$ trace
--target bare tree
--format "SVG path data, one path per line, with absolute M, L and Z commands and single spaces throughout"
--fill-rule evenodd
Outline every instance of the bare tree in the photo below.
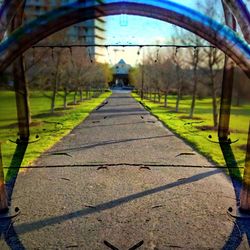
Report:
M 179 112 L 179 106 L 182 94 L 183 84 L 183 76 L 181 71 L 182 69 L 183 60 L 182 55 L 178 49 L 177 47 L 173 49 L 171 54 L 171 58 L 173 61 L 175 65 L 176 69 L 176 85 L 177 91 L 176 104 L 175 111 L 178 112 Z M 175 39 L 173 37 L 173 43 L 175 43 Z

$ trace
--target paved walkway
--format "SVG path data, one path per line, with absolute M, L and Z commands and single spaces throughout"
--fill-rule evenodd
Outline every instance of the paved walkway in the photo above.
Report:
M 249 249 L 245 238 L 240 238 L 240 229 L 227 214 L 228 207 L 235 206 L 235 195 L 231 184 L 224 174 L 172 133 L 145 110 L 127 94 L 115 93 L 108 100 L 108 104 L 93 113 L 82 123 L 50 150 L 40 157 L 34 165 L 39 166 L 47 166 L 47 168 L 36 168 L 19 175 L 13 194 L 12 207 L 18 206 L 22 212 L 14 224 L 14 231 L 9 244 L 14 249 L 72 249 L 100 250 L 105 249 L 150 249 L 154 250 L 177 249 L 234 249 L 233 245 L 238 240 L 241 244 L 239 249 Z M 8 249 L 6 241 L 0 240 L 0 249 Z M 194 166 L 209 166 L 213 168 L 198 168 Z M 175 164 L 175 167 L 166 166 Z M 150 169 L 143 167 L 149 165 Z

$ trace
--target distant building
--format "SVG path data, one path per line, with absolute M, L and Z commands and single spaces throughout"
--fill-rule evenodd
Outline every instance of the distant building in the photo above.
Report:
M 113 84 L 117 86 L 123 87 L 124 86 L 128 86 L 129 84 L 129 72 L 131 68 L 132 67 L 128 64 L 122 59 L 113 67 Z
M 103 18 L 95 18 L 97 19 L 89 20 L 84 22 L 78 23 L 67 28 L 65 32 L 65 39 L 62 43 L 73 44 L 84 44 L 89 45 L 100 44 L 104 44 L 105 36 L 105 22 Z M 29 21 L 36 18 L 41 15 L 51 10 L 70 3 L 75 2 L 75 0 L 26 0 L 25 15 L 25 20 Z M 95 59 L 98 61 L 102 61 L 103 53 L 104 48 L 100 47 L 88 47 L 88 52 L 91 59 Z M 91 0 L 94 2 L 103 3 L 103 0 Z M 63 41 L 56 41 L 57 44 L 61 44 Z

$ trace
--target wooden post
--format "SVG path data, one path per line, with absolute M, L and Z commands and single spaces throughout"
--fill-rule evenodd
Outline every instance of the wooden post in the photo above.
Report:
M 8 202 L 7 195 L 4 182 L 4 177 L 3 166 L 2 159 L 1 146 L 1 142 L 0 144 L 0 213 L 3 213 L 8 211 Z
M 15 61 L 13 65 L 14 87 L 15 88 L 16 100 L 17 114 L 19 129 L 19 135 L 21 140 L 24 141 L 28 141 L 29 139 L 30 132 L 29 131 L 29 126 L 31 118 L 30 117 L 30 112 L 28 92 L 28 88 L 25 77 L 25 72 L 23 62 L 23 57 L 21 54 Z M 22 25 L 23 19 L 24 9 L 26 1 L 23 1 L 23 3 L 12 22 L 10 32 L 14 31 L 16 29 Z
M 26 83 L 24 70 L 23 65 L 23 60 L 21 55 L 20 57 L 18 57 L 14 63 L 13 68 L 14 83 L 16 98 L 16 103 L 18 122 L 20 139 L 23 141 L 28 141 L 30 133 L 29 129 L 30 119 L 30 112 L 28 96 L 28 88 Z
M 222 86 L 221 100 L 219 121 L 218 134 L 219 140 L 222 141 L 226 142 L 228 140 L 229 130 L 230 117 L 231 105 L 233 87 L 234 73 L 234 62 L 227 56 L 225 56 L 225 61 L 223 77 Z
M 226 142 L 228 141 L 229 129 L 230 118 L 231 104 L 233 87 L 234 77 L 234 70 L 235 64 L 232 59 L 225 55 L 224 70 L 223 74 L 222 89 L 221 97 L 220 112 L 219 120 L 218 135 L 220 142 Z M 228 26 L 234 30 L 236 30 L 236 21 L 226 5 L 225 5 L 223 1 L 222 2 L 225 19 L 227 26 Z
M 250 123 L 249 121 L 249 126 L 248 137 L 246 155 L 245 164 L 243 180 L 243 185 L 240 196 L 240 210 L 250 212 Z
M 141 72 L 141 97 L 140 95 L 142 101 L 144 98 L 144 62 L 142 63 Z
M 1 5 L 0 12 L 0 40 L 2 40 L 4 36 L 4 34 L 7 30 L 8 25 L 10 24 L 16 13 L 18 8 L 23 4 L 24 0 L 4 0 Z

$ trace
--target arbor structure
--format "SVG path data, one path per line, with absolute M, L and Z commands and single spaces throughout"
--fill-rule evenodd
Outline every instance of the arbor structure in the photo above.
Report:
M 245 41 L 238 37 L 232 29 L 221 24 L 199 13 L 181 5 L 169 1 L 165 2 L 157 1 L 148 4 L 140 0 L 137 1 L 108 1 L 104 4 L 97 5 L 86 1 L 78 1 L 67 6 L 53 11 L 19 28 L 12 32 L 7 39 L 0 44 L 0 71 L 2 72 L 19 56 L 36 43 L 50 35 L 66 27 L 75 23 L 104 16 L 122 14 L 130 14 L 150 17 L 164 21 L 169 22 L 187 29 L 192 32 L 200 36 L 214 45 L 230 57 L 246 74 L 250 79 L 250 48 L 248 42 L 249 31 L 243 24 L 242 29 L 247 41 Z M 15 0 L 9 1 L 6 0 L 1 9 L 0 15 L 2 34 L 4 33 L 5 29 L 15 16 L 17 9 L 13 10 L 13 6 L 19 6 L 20 1 Z M 239 6 L 235 9 L 232 5 L 228 5 L 234 14 L 238 22 L 241 23 L 242 15 L 246 10 Z M 250 187 L 250 184 L 247 180 L 247 191 Z M 249 24 L 247 15 L 244 19 Z M 246 168 L 249 168 L 249 164 L 246 164 Z M 239 12 L 241 15 L 237 15 Z

